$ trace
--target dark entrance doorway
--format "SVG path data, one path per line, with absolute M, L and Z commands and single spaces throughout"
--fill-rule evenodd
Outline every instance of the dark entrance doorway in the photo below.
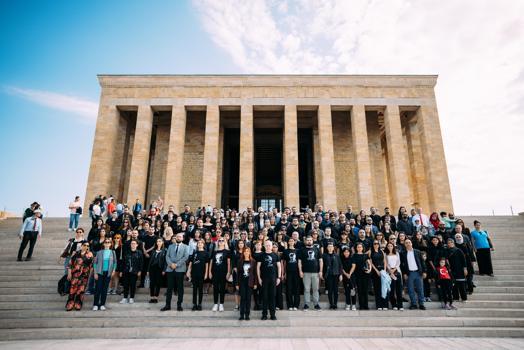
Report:
M 224 133 L 223 162 L 222 195 L 222 200 L 221 207 L 223 208 L 238 209 L 239 199 L 239 175 L 240 153 L 240 129 L 236 128 L 225 128 Z
M 300 208 L 304 208 L 308 207 L 313 208 L 316 201 L 314 175 L 314 164 L 313 141 L 312 128 L 305 128 L 303 129 L 298 129 L 298 133 L 299 177 L 299 194 Z
M 283 140 L 282 129 L 274 129 L 267 128 L 263 129 L 255 129 L 255 199 L 257 207 L 263 207 L 267 210 L 275 207 L 282 211 L 283 194 L 282 193 L 282 162 Z

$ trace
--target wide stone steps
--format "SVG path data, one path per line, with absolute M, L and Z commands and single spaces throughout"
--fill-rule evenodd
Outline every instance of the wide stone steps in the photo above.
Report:
M 321 292 L 322 311 L 294 312 L 283 310 L 277 312 L 278 321 L 260 321 L 260 311 L 252 311 L 252 322 L 238 322 L 238 311 L 233 311 L 234 303 L 233 295 L 226 294 L 225 313 L 212 313 L 212 294 L 204 294 L 204 311 L 190 312 L 192 294 L 190 284 L 185 285 L 184 312 L 173 311 L 162 313 L 164 287 L 158 304 L 149 304 L 148 288 L 138 289 L 134 305 L 120 305 L 121 296 L 108 295 L 107 311 L 91 311 L 93 296 L 85 296 L 84 310 L 69 312 L 64 311 L 66 298 L 56 295 L 57 280 L 63 275 L 63 265 L 57 259 L 66 243 L 75 233 L 67 231 L 67 219 L 57 218 L 44 218 L 44 237 L 38 241 L 32 262 L 15 262 L 19 241 L 17 237 L 21 223 L 21 219 L 10 219 L 0 222 L 0 237 L 3 241 L 0 251 L 0 340 L 15 339 L 128 338 L 200 338 L 303 337 L 421 337 L 429 336 L 524 337 L 524 260 L 521 255 L 524 250 L 524 217 L 477 217 L 492 236 L 496 250 L 492 253 L 495 277 L 475 276 L 476 289 L 466 302 L 456 302 L 457 310 L 441 310 L 435 291 L 431 294 L 434 302 L 426 303 L 427 311 L 407 310 L 409 303 L 404 303 L 406 311 L 344 311 L 344 293 L 339 294 L 339 311 L 327 310 L 327 296 Z M 83 218 L 80 225 L 88 231 L 90 220 Z M 467 225 L 472 228 L 473 218 L 465 218 Z M 374 296 L 369 296 L 370 308 L 374 308 Z

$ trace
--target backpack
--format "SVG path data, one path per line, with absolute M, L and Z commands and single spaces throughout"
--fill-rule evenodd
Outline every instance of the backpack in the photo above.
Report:
M 58 282 L 57 291 L 60 296 L 63 296 L 69 294 L 70 286 L 70 281 L 67 280 L 67 275 L 66 273 Z

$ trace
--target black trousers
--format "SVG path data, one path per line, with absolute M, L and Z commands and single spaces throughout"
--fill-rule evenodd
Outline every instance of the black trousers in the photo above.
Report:
M 359 307 L 362 310 L 367 310 L 369 309 L 368 302 L 368 295 L 369 279 L 369 275 L 364 273 L 361 273 L 355 276 L 356 280 L 357 290 L 358 293 Z
M 343 284 L 345 297 L 345 301 L 346 305 L 356 305 L 356 293 L 355 295 L 351 295 L 351 290 L 355 290 L 354 281 L 350 280 L 351 279 L 344 278 L 343 280 Z
M 423 279 L 423 283 L 424 295 L 427 299 L 428 298 L 431 296 L 431 287 L 428 276 L 427 277 Z
M 262 315 L 267 317 L 268 309 L 271 317 L 275 316 L 276 308 L 275 304 L 276 286 L 276 278 L 267 278 L 262 280 Z
M 134 273 L 124 272 L 123 276 L 124 298 L 134 298 L 136 290 L 137 276 L 138 275 Z
M 166 306 L 171 308 L 171 302 L 173 291 L 177 291 L 177 306 L 181 306 L 183 302 L 184 290 L 184 282 L 185 272 L 177 272 L 173 271 L 167 273 L 168 276 L 167 281 Z
M 465 279 L 464 281 L 454 281 L 453 286 L 453 296 L 454 300 L 459 300 L 460 295 L 460 299 L 464 301 L 467 300 L 466 283 Z
M 453 290 L 452 282 L 451 280 L 441 279 L 437 281 L 437 286 L 441 299 L 442 302 L 451 304 L 453 303 L 452 288 Z
M 296 273 L 292 273 L 286 274 L 286 303 L 288 308 L 298 308 L 300 303 L 300 291 L 299 287 L 302 283 L 299 275 L 297 271 Z
M 18 253 L 18 260 L 21 260 L 24 251 L 27 246 L 28 242 L 29 243 L 29 247 L 26 258 L 29 259 L 32 257 L 33 252 L 38 236 L 38 231 L 24 231 L 23 236 Z
M 251 303 L 251 298 L 252 290 L 249 286 L 249 279 L 247 278 L 241 278 L 240 281 L 239 285 L 240 301 L 240 307 L 239 305 L 240 312 L 240 316 L 245 317 L 250 315 Z
M 150 285 L 149 287 L 150 291 L 150 296 L 153 297 L 158 297 L 159 295 L 163 280 L 162 269 L 159 267 L 155 265 L 156 266 L 151 266 L 149 271 Z
M 338 288 L 339 276 L 341 275 L 327 275 L 326 278 L 326 288 L 328 291 L 328 298 L 330 306 L 336 306 L 338 302 Z
M 375 298 L 376 308 L 387 308 L 388 306 L 387 300 L 384 298 L 382 298 L 382 294 L 381 277 L 374 272 L 376 271 L 372 271 L 372 279 L 374 294 Z
M 479 274 L 486 274 L 488 275 L 493 274 L 493 270 L 491 256 L 491 252 L 490 248 L 480 248 L 482 249 L 477 249 L 476 258 L 477 256 L 477 262 L 479 270 Z
M 254 301 L 254 310 L 259 310 L 261 309 L 262 299 L 262 291 L 261 286 L 257 285 L 257 289 L 253 289 L 252 293 Z
M 142 271 L 140 279 L 140 286 L 144 286 L 145 279 L 147 275 L 150 258 L 147 258 L 144 256 L 142 268 Z M 151 279 L 151 276 L 150 277 Z
M 389 295 L 390 302 L 392 306 L 392 307 L 403 308 L 402 290 L 403 292 L 402 278 L 401 274 L 397 271 L 395 275 L 396 276 L 396 280 L 392 279 L 390 288 L 391 288 Z
M 283 285 L 281 281 L 277 287 L 276 285 L 275 298 L 275 306 L 281 310 L 283 310 L 284 306 L 282 305 L 284 304 L 283 299 Z
M 216 274 L 218 275 L 213 274 L 212 283 L 213 281 L 213 296 L 214 304 L 224 304 L 225 295 L 226 283 L 226 275 L 224 274 Z
M 203 288 L 204 280 L 203 276 L 193 276 L 192 278 L 193 292 L 193 305 L 200 305 L 202 304 L 203 296 Z
M 96 280 L 95 290 L 94 297 L 94 301 L 93 305 L 96 306 L 101 306 L 105 305 L 107 296 L 107 292 L 111 276 L 106 270 L 103 274 L 98 274 L 98 280 Z

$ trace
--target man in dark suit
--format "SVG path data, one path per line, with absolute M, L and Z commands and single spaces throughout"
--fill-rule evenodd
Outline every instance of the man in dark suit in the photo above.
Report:
M 404 280 L 407 281 L 408 291 L 411 304 L 410 309 L 417 309 L 417 298 L 418 300 L 418 308 L 422 310 L 426 309 L 424 305 L 424 299 L 423 280 L 426 276 L 426 266 L 422 258 L 421 253 L 419 250 L 413 248 L 411 240 L 407 237 L 404 242 L 405 250 L 400 253 L 401 263 L 401 270 L 404 276 Z

